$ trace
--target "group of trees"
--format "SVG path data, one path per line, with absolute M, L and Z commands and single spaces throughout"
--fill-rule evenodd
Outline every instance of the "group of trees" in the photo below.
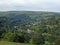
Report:
M 60 42 L 60 16 L 57 16 L 55 15 L 55 16 L 47 16 L 44 18 L 41 17 L 41 19 L 38 18 L 38 21 L 37 18 L 36 19 L 34 18 L 33 21 L 31 17 L 27 16 L 26 15 L 24 16 L 24 15 L 19 15 L 19 16 L 16 16 L 16 18 L 0 17 L 0 40 L 11 41 L 11 42 L 19 42 L 19 43 L 31 43 L 36 45 L 59 45 L 59 42 Z M 30 29 L 31 31 L 35 31 L 31 33 L 28 33 L 24 31 L 27 31 L 27 29 Z M 21 20 L 21 18 L 24 18 Z M 36 16 L 36 15 L 35 15 Z M 14 17 L 14 16 L 13 17 Z M 38 16 L 39 17 L 39 16 Z M 28 18 L 27 18 L 28 17 Z M 27 20 L 26 19 L 27 19 Z M 26 21 L 25 20 L 26 20 Z M 30 20 L 30 21 L 29 21 Z

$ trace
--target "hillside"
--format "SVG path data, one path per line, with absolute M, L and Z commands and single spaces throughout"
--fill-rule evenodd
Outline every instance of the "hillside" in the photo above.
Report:
M 31 42 L 31 45 L 33 44 L 36 45 L 60 45 L 60 13 L 56 12 L 43 12 L 35 11 L 37 12 L 31 11 L 10 11 L 6 12 L 0 12 L 0 40 L 4 40 L 0 42 L 1 45 L 9 45 L 7 44 L 12 45 L 16 45 L 14 44 L 19 45 L 29 45 Z M 14 42 L 16 43 L 11 43 Z M 6 41 L 8 42 L 5 42 Z
M 37 21 L 38 22 L 44 19 L 46 19 L 50 17 L 56 16 L 60 16 L 60 13 L 56 12 L 45 12 L 33 11 L 9 11 L 7 12 L 0 12 L 0 17 L 5 17 L 9 19 L 10 19 L 10 18 L 15 21 L 16 20 L 17 21 L 30 22 L 36 22 Z

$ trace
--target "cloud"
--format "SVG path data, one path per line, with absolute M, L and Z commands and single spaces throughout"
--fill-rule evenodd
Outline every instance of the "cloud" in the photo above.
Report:
M 51 11 L 60 11 L 60 0 L 0 0 L 0 11 L 5 11 L 18 10 L 37 10 L 42 11 L 40 10 L 46 11 L 44 10 Z

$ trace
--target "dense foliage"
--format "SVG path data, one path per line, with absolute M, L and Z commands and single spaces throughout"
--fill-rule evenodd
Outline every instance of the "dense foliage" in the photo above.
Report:
M 52 12 L 39 12 L 25 11 L 19 11 L 21 12 L 17 11 L 12 11 L 10 12 L 0 12 L 0 40 L 4 40 L 13 42 L 26 43 L 31 43 L 37 45 L 59 45 L 60 39 L 60 13 Z

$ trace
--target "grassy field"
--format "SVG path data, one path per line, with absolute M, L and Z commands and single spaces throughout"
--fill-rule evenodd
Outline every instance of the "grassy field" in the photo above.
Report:
M 0 41 L 0 45 L 32 45 L 34 44 L 30 44 L 20 43 L 10 42 L 4 41 Z

